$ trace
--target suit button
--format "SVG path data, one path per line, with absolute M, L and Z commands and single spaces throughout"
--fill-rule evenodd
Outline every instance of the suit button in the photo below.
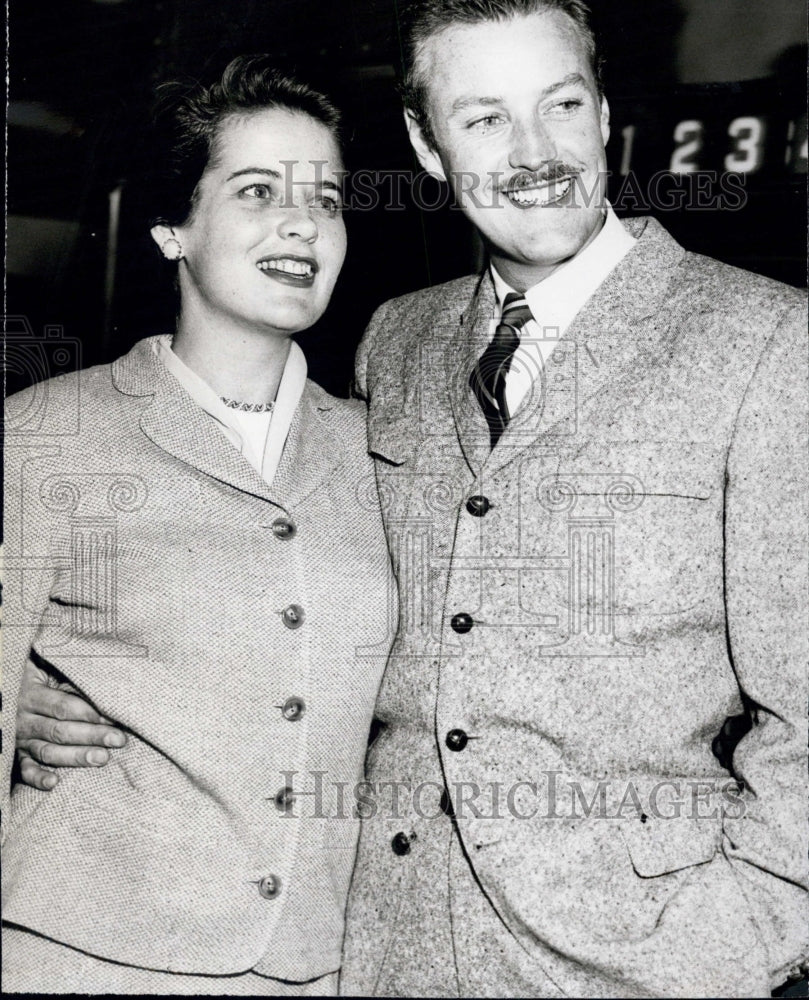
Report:
M 404 856 L 410 853 L 411 847 L 411 842 L 416 839 L 415 833 L 410 836 L 400 831 L 391 839 L 391 846 L 394 853 L 399 856 Z
M 477 517 L 482 517 L 486 515 L 490 509 L 491 505 L 487 497 L 480 495 L 476 495 L 468 498 L 466 505 L 466 509 L 470 515 Z
M 446 746 L 452 751 L 459 752 L 465 748 L 468 742 L 468 736 L 462 729 L 453 729 L 448 732 L 445 739 Z
M 472 617 L 466 613 L 458 613 L 453 616 L 451 620 L 451 628 L 457 633 L 464 634 L 470 631 L 474 624 Z
M 283 622 L 286 627 L 293 630 L 299 628 L 304 622 L 305 616 L 303 608 L 300 605 L 292 604 L 283 610 L 282 615 Z
M 281 880 L 275 875 L 271 874 L 263 877 L 258 884 L 258 891 L 263 898 L 270 900 L 276 898 L 279 894 L 281 890 Z
M 281 812 L 288 812 L 292 806 L 294 798 L 294 793 L 292 787 L 286 786 L 277 792 L 274 798 L 275 807 Z
M 272 530 L 274 535 L 281 540 L 292 539 L 295 535 L 297 530 L 295 524 L 291 521 L 284 518 L 278 518 L 272 522 Z
M 301 718 L 305 710 L 305 704 L 304 699 L 294 696 L 287 699 L 281 708 L 283 717 L 288 721 L 296 721 Z

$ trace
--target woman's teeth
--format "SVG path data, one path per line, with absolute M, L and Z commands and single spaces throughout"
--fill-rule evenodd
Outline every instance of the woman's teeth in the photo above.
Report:
M 257 266 L 262 270 L 276 270 L 304 277 L 310 277 L 315 273 L 311 263 L 289 259 L 282 258 L 276 259 L 259 261 Z
M 521 206 L 545 206 L 561 199 L 567 194 L 572 185 L 572 179 L 568 178 L 564 180 L 539 187 L 532 187 L 520 188 L 508 191 L 508 196 L 512 201 Z

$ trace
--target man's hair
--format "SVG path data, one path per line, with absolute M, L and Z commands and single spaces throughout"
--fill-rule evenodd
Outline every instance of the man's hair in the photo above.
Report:
M 233 59 L 213 84 L 171 82 L 158 88 L 150 152 L 153 163 L 150 173 L 150 214 L 152 221 L 178 225 L 187 221 L 193 212 L 199 182 L 206 168 L 215 161 L 218 154 L 217 145 L 222 124 L 228 117 L 277 108 L 308 115 L 328 128 L 339 144 L 340 112 L 325 95 L 291 76 L 281 73 L 268 55 L 246 55 Z
M 405 107 L 415 118 L 429 144 L 435 148 L 435 140 L 429 117 L 427 100 L 428 84 L 421 56 L 424 44 L 429 38 L 452 26 L 502 21 L 557 9 L 572 20 L 585 47 L 599 94 L 602 94 L 601 60 L 591 22 L 590 6 L 583 0 L 413 0 L 401 12 L 398 25 L 402 64 L 402 77 L 399 87 Z

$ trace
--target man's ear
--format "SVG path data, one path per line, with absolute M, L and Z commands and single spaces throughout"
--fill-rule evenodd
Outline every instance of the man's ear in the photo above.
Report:
M 601 117 L 600 117 L 601 133 L 605 147 L 610 137 L 610 111 L 608 103 L 605 97 L 602 97 L 601 102 Z
M 438 152 L 427 142 L 422 129 L 412 111 L 405 109 L 404 116 L 411 144 L 422 167 L 425 171 L 445 182 L 447 178 Z

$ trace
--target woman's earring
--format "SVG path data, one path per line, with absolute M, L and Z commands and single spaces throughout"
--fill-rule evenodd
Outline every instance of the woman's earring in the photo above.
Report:
M 174 237 L 170 237 L 161 245 L 161 252 L 166 259 L 172 261 L 178 261 L 183 258 L 184 254 L 183 249 L 179 241 Z

